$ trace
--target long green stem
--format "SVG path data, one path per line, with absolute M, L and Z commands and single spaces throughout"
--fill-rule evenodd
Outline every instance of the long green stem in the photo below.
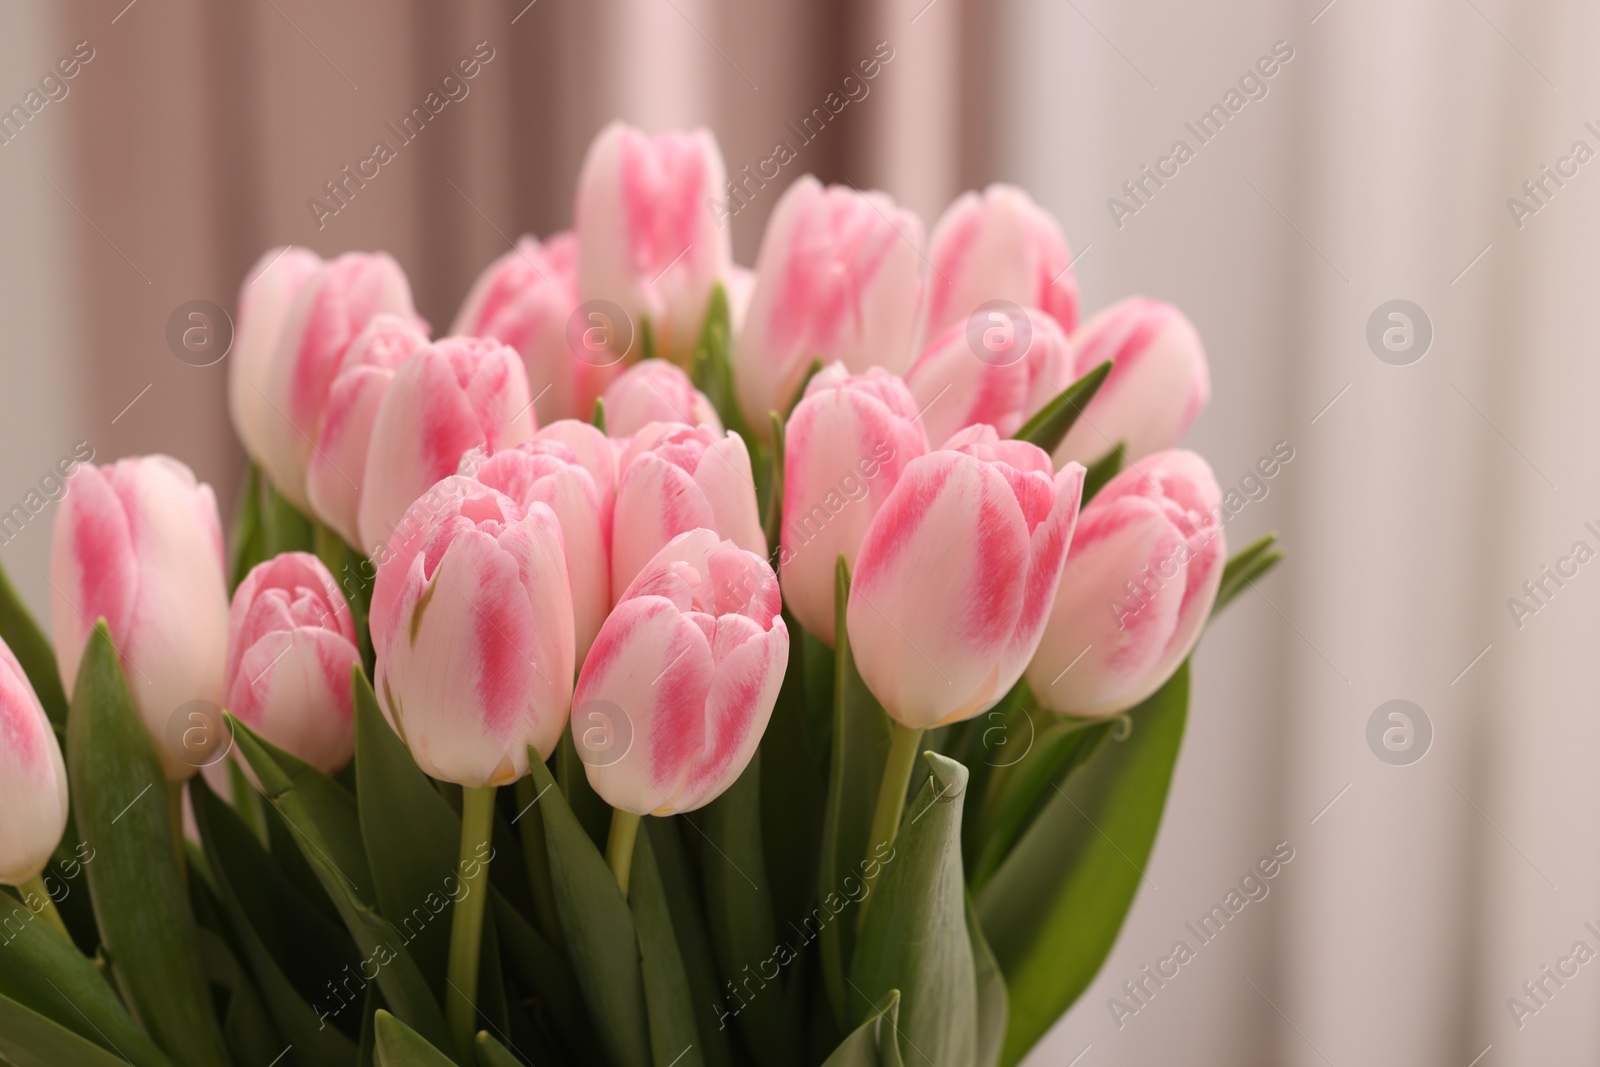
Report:
M 607 862 L 624 897 L 627 898 L 633 851 L 641 816 L 617 808 L 612 814 L 606 852 Z
M 560 950 L 563 946 L 563 938 L 555 902 L 549 865 L 548 846 L 541 812 L 534 809 L 539 797 L 535 787 L 533 776 L 525 776 L 516 783 L 516 796 L 523 849 L 533 896 L 534 915 L 541 932 L 552 945 Z
M 906 793 L 924 730 L 895 723 L 889 752 L 876 803 L 869 839 L 868 858 L 879 855 L 884 845 L 893 844 L 903 814 Z M 870 900 L 872 886 L 881 870 L 881 864 L 868 864 L 863 871 L 865 887 L 857 920 L 859 929 L 863 923 Z
M 30 895 L 37 897 L 42 903 L 38 913 L 50 924 L 70 939 L 70 935 L 49 892 L 40 876 L 36 876 L 18 887 L 22 892 L 24 904 L 31 909 L 33 905 L 30 899 Z
M 496 786 L 464 787 L 462 794 L 462 824 L 458 873 L 462 888 L 453 910 L 447 978 L 451 988 L 447 997 L 447 1018 L 457 1050 L 465 1063 L 474 1062 L 475 1053 L 473 1039 L 476 1029 L 476 1002 L 483 919 L 488 892 L 488 862 Z
M 168 797 L 169 821 L 176 861 L 181 879 L 187 879 L 187 859 L 183 820 L 183 800 L 184 782 L 174 782 L 169 780 L 166 784 Z

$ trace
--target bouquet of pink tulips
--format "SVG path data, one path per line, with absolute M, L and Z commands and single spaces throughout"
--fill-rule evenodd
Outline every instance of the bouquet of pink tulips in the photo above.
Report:
M 1234 511 L 1204 460 L 1175 446 L 1209 396 L 1197 332 L 1171 305 L 1130 297 L 1080 324 L 1068 249 L 1056 222 L 1017 188 L 961 196 L 932 231 L 884 195 L 798 179 L 776 205 L 753 272 L 734 265 L 715 205 L 726 192 L 724 164 L 708 132 L 652 136 L 615 124 L 597 138 L 581 171 L 572 232 L 517 242 L 474 285 L 448 336 L 432 340 L 393 258 L 273 249 L 243 282 L 229 373 L 231 415 L 252 461 L 227 547 L 212 489 L 165 455 L 76 468 L 54 519 L 49 638 L 0 581 L 0 883 L 0 1056 L 18 1065 L 584 1065 L 686 1067 L 1016 1064 L 1083 992 L 1115 941 L 1153 843 L 1186 722 L 1189 655 L 1211 615 L 1280 557 L 1270 536 L 1227 560 L 1223 526 Z

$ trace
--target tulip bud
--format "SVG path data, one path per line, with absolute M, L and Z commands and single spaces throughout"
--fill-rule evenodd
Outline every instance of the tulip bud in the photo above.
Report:
M 639 570 L 676 535 L 699 527 L 710 529 L 742 548 L 766 558 L 767 548 L 759 513 L 748 451 L 737 433 L 721 434 L 707 427 L 693 427 L 676 423 L 652 423 L 640 429 L 621 452 L 612 539 L 612 590 L 625 590 Z
M 1055 318 L 1069 335 L 1077 324 L 1077 289 L 1070 267 L 1071 255 L 1057 221 L 1018 187 L 994 183 L 979 194 L 968 190 L 947 208 L 933 231 L 930 249 L 933 268 L 930 277 L 928 336 L 936 336 L 957 323 L 963 322 L 988 301 L 1003 301 L 1015 306 L 1039 308 Z
M 1041 643 L 1026 674 L 1033 693 L 1046 708 L 1081 716 L 1110 716 L 1140 703 L 1162 686 L 1193 649 L 1215 601 L 1226 558 L 1225 538 L 1220 525 L 1221 492 L 1208 464 L 1193 452 L 1173 450 L 1147 457 L 1110 480 L 1085 508 Z
M 931 441 L 942 442 L 960 430 L 979 423 L 993 425 L 1000 437 L 1009 437 L 1073 381 L 1073 353 L 1066 336 L 1053 318 L 1037 309 L 997 309 L 953 325 L 924 350 L 907 373 L 905 381 L 923 414 L 923 424 Z
M 480 444 L 492 452 L 530 440 L 535 427 L 526 374 L 515 352 L 496 341 L 476 338 L 446 338 L 416 352 L 399 368 L 376 414 L 362 487 L 358 522 L 362 545 L 373 548 L 385 544 L 408 507 L 431 486 L 454 473 L 463 455 Z
M 1093 462 L 1106 454 L 1118 441 L 1126 442 L 1126 458 L 1131 461 L 1178 444 L 1210 397 L 1209 373 L 1199 335 L 1186 317 L 1172 305 L 1136 296 L 1119 301 L 1084 324 L 1073 337 L 1077 377 L 1110 359 L 1114 368 L 1054 454 L 1057 461 Z
M 348 253 L 325 264 L 298 292 L 284 323 L 266 373 L 262 464 L 278 490 L 299 507 L 307 507 L 305 482 L 309 462 L 328 401 L 329 391 L 350 344 L 374 316 L 386 313 L 416 321 L 409 284 L 399 265 L 387 254 Z
M 616 438 L 629 437 L 649 422 L 679 422 L 708 427 L 719 433 L 723 427 L 709 398 L 695 388 L 687 374 L 677 365 L 658 359 L 644 361 L 631 367 L 607 387 L 604 396 L 606 432 Z
M 292 551 L 255 565 L 236 590 L 229 615 L 225 686 L 228 710 L 255 732 L 292 755 L 331 775 L 350 761 L 354 743 L 350 668 L 361 664 L 352 614 L 328 569 L 312 554 Z
M 777 580 L 765 560 L 706 529 L 695 529 L 674 537 L 640 572 L 607 619 L 581 672 L 575 695 L 574 731 L 590 785 L 613 808 L 638 814 L 668 815 L 697 809 L 714 799 L 738 778 L 754 755 L 771 715 L 787 666 L 789 643 Z
M 527 773 L 530 744 L 546 759 L 561 736 L 569 712 L 574 668 L 573 613 L 560 527 L 549 506 L 535 502 L 526 512 L 508 497 L 471 480 L 452 476 L 440 506 L 409 541 L 399 533 L 378 567 L 370 624 L 376 659 L 376 689 L 385 715 L 420 767 L 432 777 L 470 787 L 508 784 Z
M 316 447 L 310 459 L 307 474 L 307 495 L 314 514 L 352 545 L 360 544 L 359 509 L 368 453 L 377 412 L 399 366 L 429 341 L 412 321 L 385 314 L 376 316 L 348 347 L 342 367 L 333 382 Z
M 267 401 L 269 369 L 285 321 L 300 290 L 325 264 L 319 255 L 307 249 L 292 246 L 268 250 L 251 268 L 240 288 L 237 305 L 237 320 L 229 361 L 229 397 L 230 411 L 235 430 L 252 460 L 263 463 L 267 422 L 278 419 Z
M 686 364 L 698 339 L 714 284 L 723 275 L 731 259 L 729 233 L 719 228 L 706 203 L 724 196 L 725 166 L 713 134 L 705 128 L 652 136 L 616 121 L 601 131 L 589 148 L 578 179 L 574 224 L 578 239 L 578 290 L 582 301 L 609 300 L 634 319 L 634 332 L 641 328 L 641 317 L 648 317 L 657 355 Z
M 1074 463 L 1053 474 L 1048 455 L 1031 443 L 999 439 L 991 426 L 978 425 L 961 432 L 942 449 L 912 460 L 864 534 L 846 612 L 851 651 L 862 678 L 893 719 L 906 727 L 927 728 L 973 717 L 997 702 L 1015 683 L 1037 647 L 1072 538 L 1085 471 Z
M 221 527 L 212 487 L 198 482 L 189 467 L 165 455 L 125 458 L 110 466 L 79 465 L 69 480 L 53 528 L 51 567 L 53 638 L 64 687 L 70 695 L 87 641 L 97 619 L 105 617 L 134 699 L 169 780 L 184 781 L 197 769 L 190 754 L 173 750 L 167 727 L 182 705 L 198 700 L 221 704 L 229 611 Z
M 0 883 L 16 886 L 29 882 L 44 870 L 62 836 L 68 816 L 68 785 L 62 754 L 50 721 L 17 659 L 6 644 L 0 640 L 0 734 L 6 741 L 0 748 Z
M 514 250 L 500 257 L 481 274 L 459 312 L 451 332 L 455 335 L 493 338 L 520 352 L 535 401 L 536 420 L 541 424 L 563 418 L 590 418 L 596 398 L 621 369 L 620 358 L 609 354 L 595 361 L 581 345 L 574 351 L 567 334 L 577 306 L 575 239 L 569 232 L 549 238 L 543 245 L 530 235 L 520 238 Z
M 815 375 L 786 426 L 783 520 L 779 558 L 783 592 L 792 613 L 803 627 L 831 647 L 835 640 L 835 561 L 842 554 L 853 567 L 865 532 L 908 463 L 927 452 L 927 440 L 917 419 L 918 407 L 904 382 L 879 367 L 853 378 L 836 362 Z
M 548 505 L 561 526 L 572 595 L 576 656 L 581 663 L 611 605 L 610 565 L 611 511 L 606 507 L 610 494 L 603 494 L 573 448 L 552 437 L 537 438 L 533 441 L 492 454 L 476 465 L 471 476 L 481 483 L 506 495 L 524 509 L 537 502 Z
M 747 319 L 735 345 L 734 358 L 739 401 L 746 420 L 759 431 L 768 425 L 769 411 L 785 412 L 812 360 L 839 361 L 856 374 L 875 364 L 901 374 L 912 358 L 923 286 L 923 223 L 913 212 L 898 207 L 884 194 L 837 186 L 824 187 L 809 175 L 797 179 L 777 202 L 763 237 Z

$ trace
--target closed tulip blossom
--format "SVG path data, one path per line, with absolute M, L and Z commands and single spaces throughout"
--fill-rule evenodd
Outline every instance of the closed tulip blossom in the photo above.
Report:
M 709 398 L 695 388 L 687 374 L 677 365 L 653 358 L 632 366 L 606 388 L 603 399 L 607 432 L 616 438 L 629 437 L 650 422 L 684 422 L 721 432 L 722 424 Z
M 429 341 L 413 321 L 390 315 L 377 315 L 350 345 L 339 372 L 333 382 L 316 447 L 310 459 L 307 475 L 307 496 L 314 514 L 351 544 L 360 544 L 359 509 L 368 453 L 378 409 L 400 365 Z
M 1004 301 L 1014 306 L 1039 308 L 1053 317 L 1069 335 L 1077 325 L 1078 301 L 1068 245 L 1056 220 L 1018 187 L 995 183 L 980 193 L 969 191 L 957 198 L 940 218 L 931 236 L 927 336 L 934 337 L 967 318 L 989 301 Z
M 362 545 L 371 551 L 386 543 L 413 501 L 440 480 L 454 474 L 463 455 L 481 445 L 491 452 L 530 440 L 535 427 L 526 374 L 516 352 L 491 339 L 451 337 L 419 350 L 402 364 L 376 412 L 363 480 L 358 522 Z
M 309 249 L 293 246 L 268 250 L 252 267 L 240 287 L 233 343 L 228 355 L 230 415 L 247 454 L 258 463 L 264 463 L 267 420 L 277 418 L 267 400 L 269 370 L 284 323 L 302 287 L 325 265 L 323 259 Z
M 108 466 L 80 465 L 72 475 L 54 523 L 51 557 L 51 623 L 57 660 L 66 692 L 71 693 L 86 644 L 97 619 L 104 617 L 125 670 L 130 691 L 170 781 L 183 782 L 198 768 L 191 754 L 170 748 L 168 724 L 180 707 L 194 700 L 221 703 L 229 612 L 220 521 L 212 487 L 198 482 L 189 467 L 165 455 L 126 458 Z
M 651 423 L 640 429 L 621 452 L 613 523 L 612 552 L 612 590 L 617 595 L 661 548 L 679 534 L 703 526 L 740 547 L 765 558 L 767 546 L 758 508 L 748 452 L 742 439 L 735 433 L 675 423 Z
M 1198 333 L 1182 312 L 1172 305 L 1134 295 L 1099 312 L 1073 335 L 1075 376 L 1081 376 L 1108 359 L 1114 363 L 1110 374 L 1054 454 L 1057 461 L 1093 462 L 1103 456 L 1119 441 L 1124 443 L 1129 462 L 1179 443 L 1211 396 L 1207 363 Z
M 420 767 L 432 777 L 472 788 L 507 784 L 527 773 L 529 745 L 547 759 L 562 734 L 569 710 L 574 670 L 573 610 L 560 525 L 549 506 L 536 502 L 525 510 L 506 495 L 465 478 L 454 478 L 455 486 L 415 537 L 395 548 L 378 567 L 370 624 L 376 660 L 375 687 L 385 715 Z
M 665 815 L 695 810 L 721 794 L 747 767 L 765 730 L 787 667 L 789 645 L 777 580 L 765 560 L 704 528 L 677 535 L 645 565 L 608 617 L 581 672 L 574 698 L 574 730 L 602 729 L 626 751 L 585 759 L 587 777 L 597 793 L 621 813 Z
M 796 180 L 777 202 L 758 255 L 756 283 L 734 352 L 738 398 L 745 418 L 757 432 L 765 433 L 771 411 L 786 411 L 813 359 L 842 362 L 849 371 L 860 374 L 875 365 L 903 373 L 914 353 L 924 274 L 922 221 L 912 212 L 898 207 L 884 194 L 839 186 L 825 187 L 808 175 Z
M 260 563 L 251 570 L 235 592 L 230 612 L 225 677 L 228 710 L 263 738 L 329 775 L 344 767 L 354 751 L 351 669 L 361 663 L 352 615 L 330 572 L 315 555 L 290 551 Z
M 0 883 L 28 887 L 49 899 L 42 886 L 31 886 L 48 864 L 62 836 L 68 816 L 68 783 L 61 749 L 46 714 L 18 660 L 5 643 L 0 640 L 0 734 L 6 741 L 0 748 Z
M 855 567 L 847 614 L 852 654 L 865 682 L 895 722 L 914 731 L 970 718 L 996 703 L 1019 678 L 1039 643 L 1072 538 L 1085 471 L 1075 463 L 1053 473 L 1048 455 L 1031 443 L 999 439 L 992 427 L 980 424 L 961 432 L 942 448 L 911 461 L 866 531 Z
M 831 647 L 835 640 L 835 571 L 840 554 L 853 566 L 865 531 L 898 481 L 905 466 L 928 450 L 915 399 L 902 381 L 879 367 L 853 377 L 837 362 L 815 375 L 786 426 L 783 516 L 779 565 L 784 597 L 798 622 Z
M 623 368 L 611 354 L 595 359 L 580 347 L 575 352 L 568 331 L 578 304 L 576 276 L 576 237 L 564 232 L 541 243 L 531 236 L 520 237 L 515 248 L 494 261 L 479 277 L 460 310 L 450 333 L 456 335 L 494 338 L 516 350 L 522 358 L 535 402 L 535 413 L 540 424 L 564 418 L 590 419 L 596 399 Z
M 581 301 L 609 300 L 632 318 L 635 337 L 647 318 L 658 355 L 686 364 L 699 335 L 713 288 L 730 263 L 730 236 L 705 205 L 724 196 L 725 166 L 714 136 L 705 128 L 652 136 L 617 121 L 603 129 L 589 148 L 579 175 L 574 215 L 578 244 L 578 290 Z
M 1002 438 L 1012 436 L 1031 417 L 1073 382 L 1074 357 L 1068 339 L 1054 318 L 1036 309 L 993 309 L 976 325 L 968 319 L 950 326 L 922 352 L 905 376 L 930 440 L 940 443 L 965 427 L 980 423 L 991 424 Z
M 277 489 L 298 506 L 307 507 L 306 473 L 328 402 L 330 390 L 351 343 L 376 315 L 389 314 L 416 321 L 409 284 L 399 264 L 387 254 L 348 253 L 328 262 L 300 288 L 284 322 L 265 374 L 262 463 Z
M 1226 558 L 1225 538 L 1220 525 L 1221 492 L 1208 464 L 1192 451 L 1173 450 L 1150 455 L 1110 480 L 1085 508 L 1042 640 L 1026 675 L 1037 700 L 1055 711 L 1082 716 L 1110 716 L 1138 704 L 1161 687 L 1193 649 L 1215 602 Z

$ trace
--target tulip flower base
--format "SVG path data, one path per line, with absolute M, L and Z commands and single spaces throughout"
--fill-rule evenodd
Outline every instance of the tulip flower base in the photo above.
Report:
M 17 1065 L 604 1067 L 1009 1067 L 1025 1058 L 1089 985 L 1109 953 L 1145 875 L 1187 722 L 1191 653 L 1213 616 L 1283 558 L 1271 534 L 1227 559 L 1222 495 L 1204 459 L 1174 447 L 1210 393 L 1198 333 L 1171 305 L 1129 297 L 1081 323 L 1060 227 L 1021 191 L 1000 185 L 960 198 L 932 231 L 885 196 L 798 179 L 776 204 L 754 274 L 730 262 L 727 233 L 701 209 L 726 176 L 710 133 L 646 135 L 614 124 L 584 161 L 573 233 L 523 239 L 479 278 L 448 336 L 431 338 L 398 263 L 384 254 L 269 251 L 242 290 L 228 388 L 234 422 L 251 458 L 225 549 L 214 493 L 177 460 L 155 455 L 77 469 L 56 511 L 49 637 L 0 573 L 0 984 L 0 1058 Z

